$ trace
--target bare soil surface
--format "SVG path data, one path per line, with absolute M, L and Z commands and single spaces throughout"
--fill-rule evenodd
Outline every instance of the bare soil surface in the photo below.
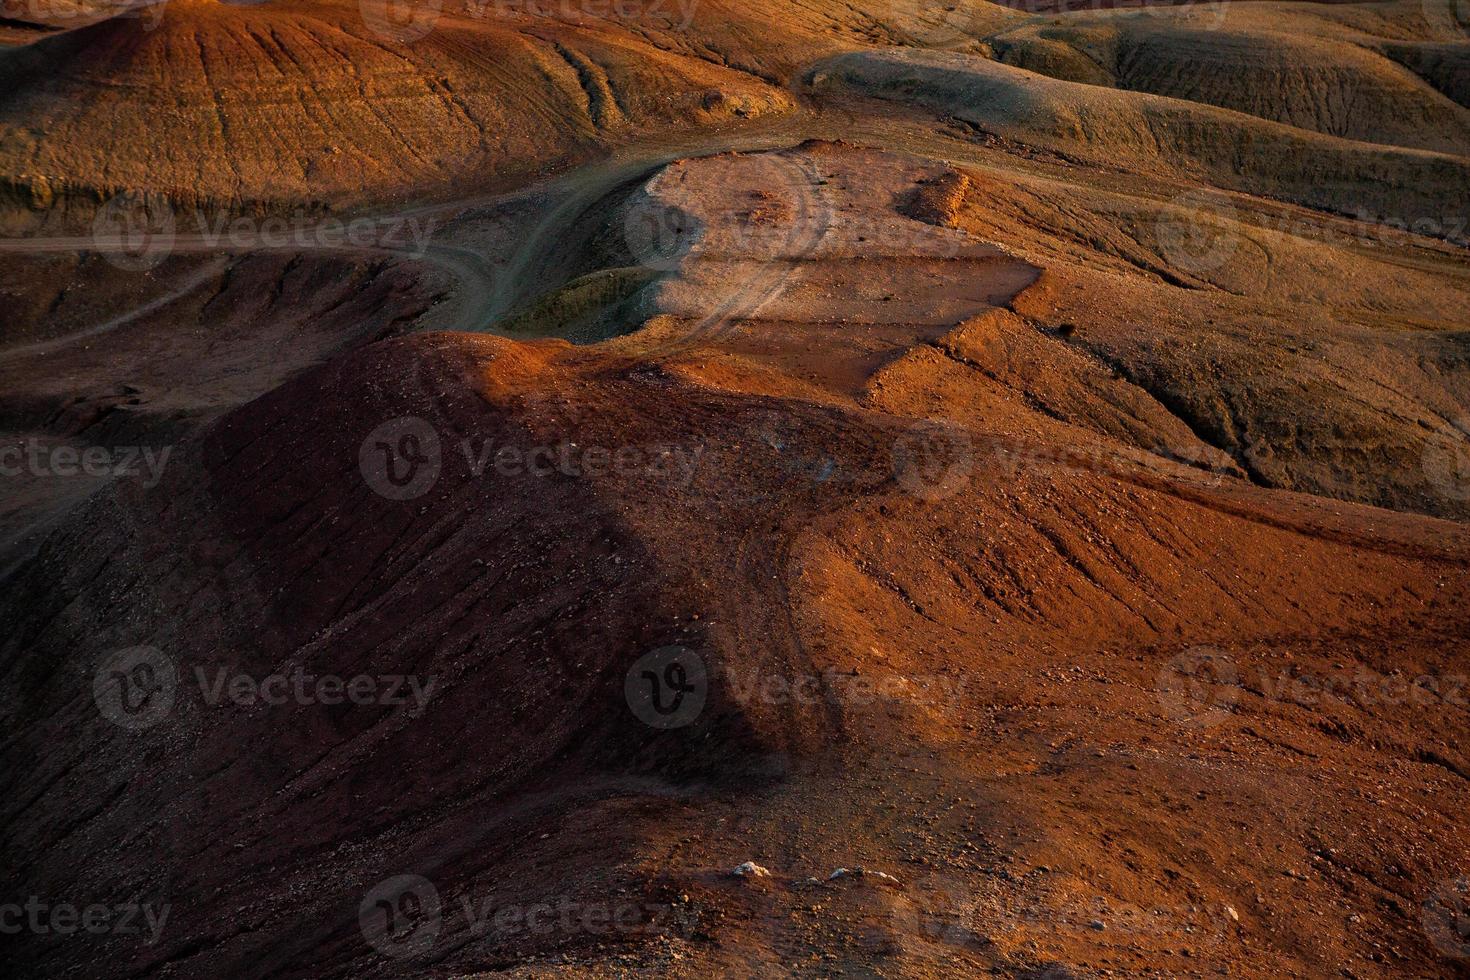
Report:
M 22 931 L 11 960 L 28 976 L 1347 976 L 1467 976 L 1470 642 L 1470 283 L 1463 35 L 1454 3 L 1230 4 L 1098 10 L 701 4 L 685 29 L 616 17 L 445 15 L 413 43 L 381 39 L 350 5 L 171 2 L 158 18 L 101 10 L 0 52 L 0 173 L 13 191 L 0 279 L 0 475 L 0 834 L 5 900 L 135 905 L 166 918 L 153 933 Z M 195 212 L 262 218 L 295 209 L 428 230 L 422 240 L 224 246 L 188 223 Z M 119 187 L 180 223 L 170 238 L 99 239 L 93 213 Z M 148 118 L 152 152 L 126 135 Z

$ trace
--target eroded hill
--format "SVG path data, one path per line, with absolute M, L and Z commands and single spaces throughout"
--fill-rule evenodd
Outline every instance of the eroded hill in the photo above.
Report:
M 1456 8 L 1429 3 L 1188 5 L 1168 10 L 1028 14 L 990 6 L 700 5 L 689 24 L 454 11 L 412 43 L 382 39 L 350 4 L 169 4 L 157 24 L 113 14 L 5 53 L 0 162 L 15 191 L 10 218 L 46 224 L 46 236 L 6 244 L 0 454 L 20 437 L 81 452 L 164 442 L 170 461 L 139 476 L 64 482 L 45 472 L 5 483 L 0 609 L 0 831 L 12 891 L 168 910 L 156 937 L 22 935 L 12 961 L 32 975 L 531 976 L 1459 976 L 1470 752 L 1464 741 L 1470 583 L 1470 259 L 1454 219 L 1468 209 Z M 181 231 L 155 263 L 65 227 L 119 186 L 190 215 L 244 200 L 364 207 L 429 229 L 416 253 L 348 243 L 226 247 Z M 371 698 L 260 697 L 306 679 L 362 677 Z

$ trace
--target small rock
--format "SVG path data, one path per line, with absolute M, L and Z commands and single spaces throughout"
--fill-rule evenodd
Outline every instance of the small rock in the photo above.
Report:
M 769 870 L 748 860 L 730 871 L 730 876 L 741 877 L 770 877 Z
M 1227 905 L 1225 908 L 1225 912 L 1232 921 L 1239 922 L 1239 916 L 1237 911 L 1233 906 Z
M 847 877 L 870 877 L 882 881 L 898 884 L 897 878 L 882 871 L 870 870 L 859 867 L 851 869 L 839 867 L 828 876 L 829 881 Z
M 1103 921 L 1094 919 L 1089 923 L 1089 927 L 1097 931 L 1103 931 L 1107 928 Z

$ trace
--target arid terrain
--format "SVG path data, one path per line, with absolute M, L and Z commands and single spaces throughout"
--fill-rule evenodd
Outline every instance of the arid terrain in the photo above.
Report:
M 31 977 L 1470 977 L 1470 7 L 1462 0 L 1355 3 L 825 0 L 3 0 L 0 39 L 0 913 L 8 975 Z

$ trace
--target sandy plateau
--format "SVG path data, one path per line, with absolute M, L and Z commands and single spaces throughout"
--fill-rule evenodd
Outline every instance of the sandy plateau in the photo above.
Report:
M 1170 5 L 810 2 L 444 3 L 6 1 L 0 38 L 0 640 L 0 922 L 20 976 L 1470 977 L 1470 11 L 1461 0 Z M 104 928 L 57 928 L 65 904 L 106 909 Z

